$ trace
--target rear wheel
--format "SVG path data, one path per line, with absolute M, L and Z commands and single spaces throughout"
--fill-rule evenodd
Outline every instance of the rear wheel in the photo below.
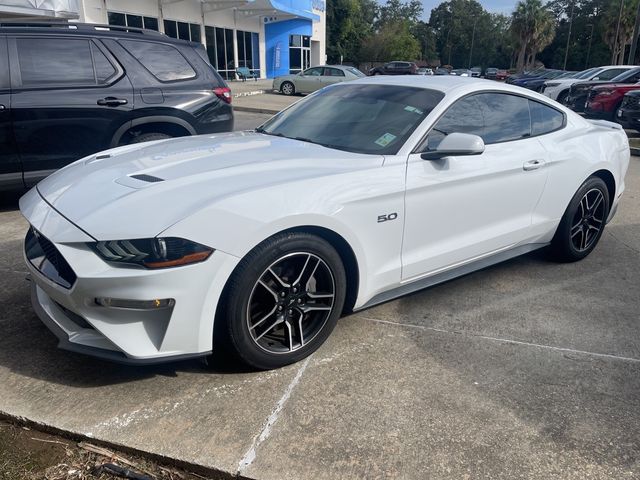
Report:
M 557 98 L 557 101 L 563 105 L 566 105 L 568 97 L 568 90 L 565 90 L 560 93 Z
M 551 247 L 556 258 L 561 261 L 571 262 L 583 259 L 594 249 L 602 235 L 609 210 L 609 197 L 607 187 L 603 180 L 597 177 L 590 177 L 583 184 L 574 196 L 564 214 L 552 241 Z
M 295 92 L 295 87 L 293 83 L 286 81 L 288 82 L 284 82 L 281 86 L 281 92 L 285 95 L 293 95 Z
M 230 350 L 243 362 L 257 369 L 268 369 L 277 368 L 303 359 L 320 347 L 336 325 L 344 304 L 346 289 L 346 274 L 339 255 L 329 243 L 318 237 L 304 233 L 284 233 L 271 238 L 259 245 L 243 259 L 232 275 L 221 304 L 221 313 L 216 319 L 216 330 L 214 341 L 219 345 L 222 341 L 226 350 Z

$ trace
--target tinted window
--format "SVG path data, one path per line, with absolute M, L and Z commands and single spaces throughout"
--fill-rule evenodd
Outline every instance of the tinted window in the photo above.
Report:
M 339 69 L 333 68 L 325 68 L 324 75 L 325 76 L 340 76 L 344 77 L 345 75 L 343 71 Z
M 455 132 L 472 134 L 482 136 L 484 132 L 484 121 L 479 104 L 474 96 L 469 96 L 455 102 L 439 120 L 429 133 L 426 148 L 433 151 L 443 139 L 447 135 Z
M 395 154 L 415 129 L 444 96 L 441 92 L 427 89 L 391 85 L 359 84 L 342 83 L 337 86 L 329 87 L 311 95 L 270 119 L 262 128 L 264 133 L 297 139 L 326 146 L 332 148 L 361 153 L 380 154 Z
M 195 77 L 195 72 L 178 50 L 171 46 L 157 43 L 138 41 L 121 40 L 121 42 L 130 53 L 158 79 L 162 81 L 168 81 L 185 79 Z
M 116 74 L 116 70 L 103 53 L 93 44 L 91 44 L 91 48 L 95 67 L 97 84 L 101 84 L 106 83 L 112 76 Z
M 187 40 L 187 42 L 190 38 L 190 33 L 189 24 L 184 22 L 177 22 L 178 33 L 178 37 L 183 40 Z
M 475 95 L 480 106 L 482 115 L 484 120 L 484 132 L 481 136 L 486 144 L 515 140 L 530 136 L 531 130 L 531 123 L 529 111 L 528 100 L 525 98 L 513 95 L 494 93 L 484 93 Z
M 605 71 L 604 71 L 597 75 L 599 81 L 600 80 L 610 80 L 617 76 L 626 71 L 626 69 L 610 69 Z
M 191 37 L 191 41 L 196 42 L 201 42 L 201 26 L 197 24 L 190 24 L 189 26 Z
M 531 117 L 531 127 L 532 135 L 539 135 L 552 132 L 562 127 L 564 123 L 564 115 L 560 112 L 552 108 L 535 101 L 529 100 L 529 104 Z
M 16 42 L 19 60 L 19 67 L 23 86 L 79 84 L 95 84 L 95 80 L 89 41 L 84 39 L 69 39 L 43 38 L 39 39 L 19 38 Z
M 436 124 L 427 137 L 427 150 L 434 150 L 445 136 L 454 132 L 474 134 L 480 136 L 486 144 L 516 140 L 530 136 L 531 132 L 531 123 L 528 100 L 524 98 L 513 95 L 494 93 L 482 93 L 463 98 L 452 105 Z
M 169 36 L 173 38 L 178 38 L 178 36 L 177 25 L 175 21 L 168 20 L 164 20 L 164 33 Z

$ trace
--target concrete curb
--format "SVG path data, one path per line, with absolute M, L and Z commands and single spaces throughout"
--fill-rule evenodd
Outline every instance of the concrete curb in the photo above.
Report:
M 7 422 L 20 427 L 27 427 L 37 431 L 59 436 L 74 442 L 85 442 L 111 449 L 117 450 L 125 454 L 129 454 L 149 459 L 161 465 L 168 466 L 177 467 L 197 474 L 220 479 L 236 480 L 244 478 L 233 473 L 208 467 L 162 455 L 149 452 L 114 442 L 105 441 L 95 437 L 90 437 L 81 433 L 70 430 L 65 430 L 43 423 L 34 421 L 27 418 L 13 415 L 0 410 L 0 420 Z
M 274 114 L 279 113 L 280 110 L 268 109 L 264 108 L 252 107 L 238 106 L 234 106 L 234 111 L 243 112 L 255 113 L 266 114 Z
M 232 94 L 233 98 L 238 98 L 242 97 L 258 95 L 268 93 L 268 90 L 265 90 L 261 89 L 259 90 L 250 91 L 246 92 L 242 92 L 234 94 Z

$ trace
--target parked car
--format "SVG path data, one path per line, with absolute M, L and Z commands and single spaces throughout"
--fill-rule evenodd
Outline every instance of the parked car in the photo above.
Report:
M 445 68 L 439 67 L 434 71 L 434 75 L 450 75 L 449 70 Z
M 470 77 L 473 75 L 472 74 L 471 70 L 465 69 L 455 69 L 450 72 L 451 76 L 452 75 L 464 77 Z
M 309 68 L 298 74 L 288 75 L 277 77 L 273 80 L 272 90 L 278 91 L 286 95 L 290 95 L 313 92 L 326 86 L 359 78 L 365 77 L 364 73 L 352 66 L 332 65 L 323 65 Z
M 20 209 L 30 224 L 25 241 L 25 264 L 31 276 L 32 303 L 38 316 L 58 337 L 60 347 L 123 362 L 152 363 L 229 351 L 255 369 L 277 368 L 305 358 L 326 341 L 342 313 L 360 310 L 546 246 L 559 261 L 578 261 L 594 250 L 622 195 L 630 156 L 627 137 L 620 126 L 589 122 L 563 106 L 517 87 L 452 77 L 429 79 L 408 76 L 385 80 L 366 78 L 331 86 L 305 98 L 275 116 L 253 132 L 191 137 L 117 148 L 83 159 L 43 180 L 20 200 Z
M 615 120 L 626 128 L 631 128 L 640 132 L 640 90 L 634 90 L 626 93 L 620 106 L 616 112 Z
M 579 73 L 571 78 L 559 79 L 555 79 L 546 81 L 541 91 L 544 95 L 561 103 L 566 103 L 566 99 L 569 93 L 569 88 L 575 83 L 580 81 L 603 80 L 609 81 L 624 72 L 636 66 L 620 66 L 609 66 L 590 68 Z
M 603 85 L 611 83 L 620 84 L 634 84 L 640 82 L 640 66 L 626 71 L 609 81 L 597 80 L 599 81 L 581 82 L 574 83 L 570 88 L 565 104 L 574 111 L 579 112 L 583 112 L 588 98 L 589 90 L 593 87 L 599 85 Z
M 29 187 L 56 170 L 94 152 L 117 146 L 189 135 L 231 131 L 234 125 L 230 89 L 210 64 L 202 44 L 178 40 L 150 30 L 76 23 L 37 23 L 33 25 L 23 23 L 3 23 L 0 27 L 0 146 L 0 190 Z
M 499 69 L 496 73 L 496 77 L 495 79 L 499 81 L 505 81 L 508 76 L 508 71 L 504 69 Z
M 412 62 L 400 61 L 394 61 L 385 64 L 381 66 L 375 67 L 369 70 L 368 74 L 371 76 L 380 75 L 403 75 L 416 74 L 418 69 L 416 64 Z
M 558 70 L 546 70 L 537 74 L 527 75 L 523 76 L 510 82 L 511 84 L 534 90 L 541 86 L 548 80 L 556 78 L 563 74 L 565 72 Z
M 417 74 L 420 75 L 432 75 L 434 74 L 433 69 L 426 67 L 422 67 L 417 70 Z
M 545 67 L 541 67 L 531 70 L 526 70 L 522 72 L 518 73 L 514 73 L 507 76 L 505 80 L 507 84 L 511 84 L 515 81 L 527 77 L 537 77 L 546 71 Z
M 640 84 L 606 84 L 592 87 L 589 91 L 589 93 L 585 107 L 584 112 L 587 117 L 609 120 L 615 120 L 616 112 L 621 105 L 624 95 L 630 91 L 640 89 Z
M 469 70 L 471 71 L 471 76 L 474 77 L 481 77 L 482 75 L 482 68 L 480 67 L 473 67 Z
M 498 69 L 493 67 L 490 67 L 485 70 L 485 78 L 488 79 L 496 80 L 498 71 L 500 71 Z

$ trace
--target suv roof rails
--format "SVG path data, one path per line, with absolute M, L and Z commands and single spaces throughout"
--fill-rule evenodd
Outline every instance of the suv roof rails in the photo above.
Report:
M 10 27 L 17 28 L 55 28 L 82 31 L 116 31 L 154 35 L 160 35 L 164 36 L 164 34 L 154 30 L 132 27 L 112 25 L 103 24 L 81 23 L 58 21 L 22 21 L 16 20 L 14 21 L 0 21 L 0 28 Z

